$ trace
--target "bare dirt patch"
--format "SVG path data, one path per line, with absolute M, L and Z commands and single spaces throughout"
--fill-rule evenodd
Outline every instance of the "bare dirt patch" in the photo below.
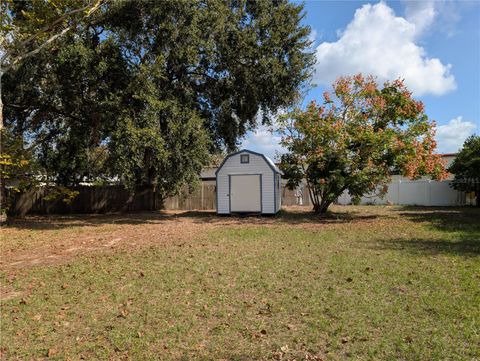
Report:
M 49 216 L 33 216 L 14 220 L 10 226 L 3 228 L 1 233 L 2 255 L 0 262 L 0 270 L 8 270 L 46 264 L 53 264 L 67 261 L 77 256 L 94 252 L 103 252 L 115 249 L 124 249 L 139 247 L 147 245 L 159 245 L 163 246 L 183 244 L 188 244 L 192 246 L 213 228 L 229 226 L 259 225 L 268 226 L 279 221 L 273 217 L 219 217 L 214 212 L 202 211 L 196 212 L 174 211 L 124 214 L 99 215 Z
M 395 223 L 404 223 L 409 210 L 402 209 L 402 213 L 394 207 L 349 207 L 335 206 L 330 214 L 322 217 L 315 215 L 307 207 L 289 207 L 275 216 L 264 217 L 258 216 L 241 217 L 233 216 L 218 216 L 214 211 L 171 211 L 125 214 L 54 216 L 32 216 L 14 220 L 10 226 L 1 229 L 1 247 L 0 270 L 11 270 L 39 265 L 62 263 L 80 255 L 153 245 L 159 246 L 180 245 L 197 246 L 203 237 L 208 235 L 210 229 L 226 227 L 271 227 L 283 226 L 322 231 L 332 227 L 343 229 L 353 226 L 357 228 L 368 228 L 373 226 L 379 229 L 388 229 Z
M 42 264 L 51 264 L 65 261 L 82 254 L 94 252 L 104 252 L 112 249 L 136 247 L 148 244 L 167 245 L 177 242 L 190 240 L 196 236 L 203 234 L 206 229 L 211 228 L 213 224 L 189 217 L 178 217 L 173 213 L 146 213 L 126 216 L 122 215 L 83 215 L 64 217 L 28 217 L 21 220 L 17 220 L 10 226 L 2 229 L 2 256 L 0 262 L 0 269 L 22 268 Z
M 15 291 L 5 288 L 0 288 L 0 302 L 4 302 L 21 296 L 24 294 L 21 292 Z

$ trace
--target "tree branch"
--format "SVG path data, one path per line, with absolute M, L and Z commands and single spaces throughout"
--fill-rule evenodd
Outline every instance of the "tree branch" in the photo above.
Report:
M 88 5 L 78 9 L 72 10 L 64 14 L 52 23 L 46 26 L 36 33 L 30 37 L 19 44 L 19 47 L 23 47 L 25 46 L 36 38 L 41 34 L 46 32 L 50 30 L 58 24 L 70 16 L 75 14 L 86 10 L 90 8 L 85 17 L 86 19 L 94 12 L 98 9 L 104 0 L 99 0 L 93 5 Z M 46 40 L 39 46 L 35 49 L 22 55 L 19 55 L 15 58 L 14 58 L 10 64 L 2 69 L 2 72 L 6 72 L 19 62 L 27 58 L 36 54 L 45 47 L 51 43 L 55 40 L 60 37 L 73 28 L 73 25 L 70 25 L 59 33 L 52 36 Z M 3 67 L 4 61 L 11 55 L 7 50 L 3 55 L 0 60 L 0 68 Z
M 70 30 L 74 26 L 69 26 L 63 30 L 59 33 L 51 37 L 45 41 L 45 42 L 35 49 L 31 51 L 19 56 L 12 60 L 12 61 L 8 66 L 4 67 L 3 71 L 6 72 L 18 63 L 23 60 L 38 53 L 45 47 L 63 35 Z

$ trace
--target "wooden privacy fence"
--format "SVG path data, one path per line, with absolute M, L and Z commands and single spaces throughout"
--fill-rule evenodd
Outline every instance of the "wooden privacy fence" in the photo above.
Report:
M 216 210 L 216 186 L 215 181 L 205 181 L 196 189 L 190 194 L 185 187 L 178 195 L 165 199 L 163 205 L 163 209 L 172 210 Z
M 216 210 L 216 186 L 215 181 L 204 181 L 191 193 L 186 186 L 178 195 L 163 200 L 150 188 L 138 189 L 133 195 L 122 186 L 84 186 L 73 188 L 79 193 L 69 205 L 60 199 L 52 200 L 46 200 L 46 188 L 38 188 L 22 193 L 17 194 L 14 198 L 11 210 L 12 215 L 42 214 L 97 213 L 142 211 L 166 209 L 167 210 Z M 299 199 L 295 195 L 296 193 L 283 187 L 282 194 L 282 205 L 299 205 Z M 303 205 L 310 205 L 307 189 L 302 189 L 303 195 Z
M 100 213 L 128 211 L 153 210 L 157 208 L 158 200 L 151 188 L 138 189 L 133 195 L 122 186 L 82 186 L 73 188 L 78 194 L 69 204 L 65 203 L 62 199 L 46 200 L 47 193 L 47 189 L 42 187 L 30 190 L 26 192 L 17 194 L 14 198 L 10 212 L 15 215 L 36 214 L 57 214 L 80 213 Z

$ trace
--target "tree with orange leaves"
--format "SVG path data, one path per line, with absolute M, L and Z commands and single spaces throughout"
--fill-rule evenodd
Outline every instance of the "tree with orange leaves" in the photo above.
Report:
M 365 194 L 375 192 L 384 195 L 393 174 L 400 174 L 411 179 L 427 176 L 437 180 L 445 178 L 446 172 L 439 155 L 435 154 L 435 123 L 429 120 L 424 111 L 423 103 L 414 99 L 401 80 L 387 82 L 380 87 L 373 76 L 366 77 L 359 75 L 338 78 L 334 83 L 332 93 L 324 92 L 322 104 L 311 102 L 305 111 L 296 110 L 281 119 L 279 131 L 282 135 L 282 144 L 288 151 L 282 157 L 281 167 L 288 181 L 287 185 L 292 188 L 297 186 L 304 179 L 307 183 L 315 213 L 325 213 L 332 202 L 346 190 L 355 201 Z

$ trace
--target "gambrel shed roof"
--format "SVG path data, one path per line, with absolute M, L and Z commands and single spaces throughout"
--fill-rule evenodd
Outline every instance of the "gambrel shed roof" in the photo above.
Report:
M 215 174 L 217 174 L 222 167 L 229 158 L 239 154 L 242 153 L 248 153 L 256 155 L 262 157 L 273 171 L 278 174 L 283 175 L 283 173 L 275 164 L 271 159 L 263 154 L 246 149 L 244 149 L 230 154 L 225 157 L 225 158 L 219 166 L 216 171 Z

